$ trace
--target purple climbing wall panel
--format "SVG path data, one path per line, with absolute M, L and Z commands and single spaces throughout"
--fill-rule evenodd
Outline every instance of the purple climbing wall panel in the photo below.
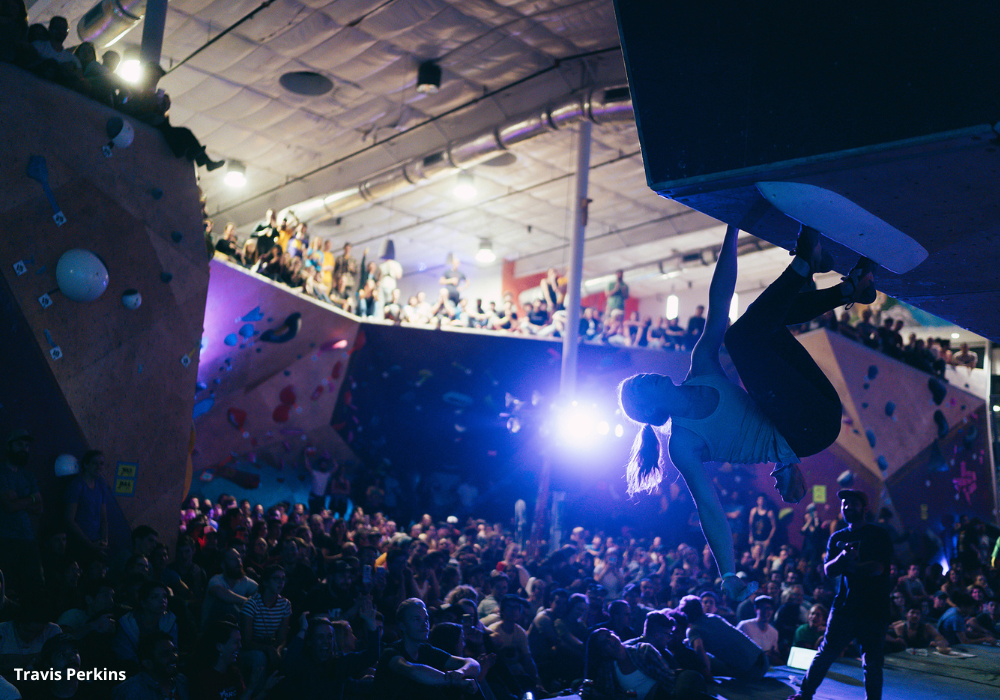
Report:
M 251 490 L 260 483 L 261 469 L 273 468 L 293 476 L 304 449 L 342 461 L 352 459 L 352 454 L 330 425 L 340 387 L 360 324 L 356 319 L 220 259 L 211 262 L 211 273 L 194 410 L 196 438 L 192 460 L 195 478 L 206 481 L 220 476 Z

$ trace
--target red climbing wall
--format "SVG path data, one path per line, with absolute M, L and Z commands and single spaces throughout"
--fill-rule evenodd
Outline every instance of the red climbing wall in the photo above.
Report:
M 191 164 L 173 158 L 157 131 L 136 123 L 134 144 L 107 157 L 101 151 L 108 140 L 104 126 L 117 113 L 73 92 L 38 79 L 10 66 L 0 64 L 0 130 L 5 146 L 0 155 L 0 211 L 7 225 L 0 241 L 0 269 L 17 307 L 9 310 L 22 316 L 30 331 L 18 344 L 43 359 L 50 376 L 38 379 L 55 382 L 87 445 L 105 451 L 108 465 L 104 477 L 118 492 L 118 502 L 131 524 L 150 523 L 168 540 L 175 531 L 189 448 L 194 385 L 208 277 L 207 255 L 202 233 L 199 194 Z M 54 270 L 61 255 L 70 248 L 83 248 L 103 259 L 110 277 L 105 293 L 93 302 L 74 302 L 59 292 Z M 31 156 L 45 158 L 51 192 L 66 221 L 60 226 L 53 219 L 53 209 L 40 183 L 26 176 Z M 59 438 L 45 433 L 38 429 L 41 481 L 52 480 L 52 461 L 44 445 Z M 44 424 L 44 418 L 5 410 L 0 415 L 1 425 Z M 127 309 L 121 298 L 127 289 L 139 290 L 143 301 L 138 309 Z M 49 515 L 61 512 L 60 504 L 48 503 Z M 47 293 L 52 303 L 44 307 L 38 298 Z M 117 472 L 130 475 L 116 480 Z
M 343 462 L 352 454 L 330 425 L 337 397 L 359 326 L 357 319 L 224 261 L 212 261 L 195 408 L 196 444 L 193 460 L 196 479 L 226 478 L 251 489 L 260 481 L 259 469 L 268 466 L 293 473 L 291 462 L 298 462 L 306 445 Z

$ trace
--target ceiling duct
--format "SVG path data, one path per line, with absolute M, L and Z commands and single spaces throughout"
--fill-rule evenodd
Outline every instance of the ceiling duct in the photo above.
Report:
M 609 88 L 599 88 L 567 98 L 553 107 L 518 118 L 484 132 L 452 142 L 445 149 L 419 157 L 369 178 L 355 186 L 291 206 L 300 220 L 315 222 L 343 214 L 364 204 L 390 196 L 403 189 L 433 180 L 445 174 L 470 168 L 505 152 L 508 147 L 574 124 L 584 119 L 600 124 L 629 120 L 633 117 L 631 102 L 627 86 L 617 86 Z
M 141 20 L 145 11 L 146 0 L 101 0 L 82 16 L 77 25 L 77 32 L 81 41 L 88 41 L 93 43 L 97 49 L 103 49 L 115 43 Z

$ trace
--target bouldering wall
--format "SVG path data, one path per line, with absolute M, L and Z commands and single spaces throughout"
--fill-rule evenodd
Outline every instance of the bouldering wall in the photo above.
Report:
M 128 148 L 108 148 L 107 123 L 119 114 L 82 96 L 7 65 L 0 65 L 0 132 L 6 145 L 0 157 L 0 212 L 8 225 L 0 242 L 0 268 L 13 301 L 9 308 L 28 331 L 18 340 L 20 350 L 40 360 L 7 371 L 32 373 L 36 385 L 54 382 L 63 400 L 40 406 L 22 403 L 24 411 L 3 413 L 4 425 L 33 424 L 39 447 L 66 439 L 49 433 L 64 430 L 68 417 L 49 423 L 35 411 L 59 413 L 64 405 L 79 430 L 80 445 L 103 450 L 108 461 L 105 478 L 116 492 L 117 501 L 130 524 L 150 523 L 168 541 L 176 531 L 178 505 L 183 494 L 203 315 L 208 284 L 208 262 L 202 230 L 199 194 L 192 164 L 174 158 L 156 130 L 134 122 L 134 141 Z M 96 256 L 107 270 L 106 290 L 93 301 L 72 301 L 56 281 L 57 262 L 70 249 L 81 249 Z M 43 481 L 55 480 L 49 461 L 40 476 Z
M 820 513 L 827 518 L 835 517 L 839 504 L 835 495 L 838 488 L 848 482 L 868 492 L 876 513 L 880 504 L 888 506 L 899 517 L 895 525 L 921 532 L 939 527 L 943 516 L 974 515 L 992 521 L 995 505 L 985 424 L 986 402 L 962 386 L 947 383 L 867 347 L 824 329 L 807 333 L 799 338 L 837 389 L 844 407 L 842 430 L 837 442 L 821 454 L 802 460 L 807 482 L 818 487 Z M 795 510 L 800 511 L 812 500 L 809 495 Z
M 220 491 L 266 505 L 284 499 L 304 500 L 308 493 L 302 462 L 302 451 L 349 465 L 355 459 L 331 425 L 334 408 L 359 326 L 358 319 L 218 258 L 212 262 L 194 414 L 196 436 L 192 462 L 195 478 L 191 491 L 214 496 Z

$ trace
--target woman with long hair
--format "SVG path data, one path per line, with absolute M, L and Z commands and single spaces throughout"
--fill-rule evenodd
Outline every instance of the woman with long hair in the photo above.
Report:
M 704 462 L 728 462 L 736 464 L 777 463 L 772 475 L 785 502 L 797 502 L 805 495 L 805 486 L 798 464 L 801 458 L 820 452 L 834 442 L 840 433 L 842 406 L 836 390 L 787 326 L 805 322 L 845 303 L 874 301 L 874 263 L 863 257 L 839 285 L 824 290 L 802 291 L 812 273 L 831 269 L 830 257 L 823 254 L 818 231 L 804 226 L 800 231 L 792 263 L 727 331 L 727 321 L 737 275 L 737 226 L 728 226 L 709 291 L 709 308 L 705 330 L 693 349 L 689 374 L 679 386 L 664 375 L 642 374 L 625 379 L 618 388 L 622 412 L 641 426 L 627 469 L 629 493 L 654 489 L 662 478 L 661 439 L 666 445 L 670 460 L 683 477 L 698 508 L 701 525 L 723 577 L 723 588 L 738 601 L 751 593 L 745 583 L 735 576 L 735 556 L 731 533 L 718 493 L 703 466 Z M 723 341 L 747 391 L 727 379 L 718 355 Z

